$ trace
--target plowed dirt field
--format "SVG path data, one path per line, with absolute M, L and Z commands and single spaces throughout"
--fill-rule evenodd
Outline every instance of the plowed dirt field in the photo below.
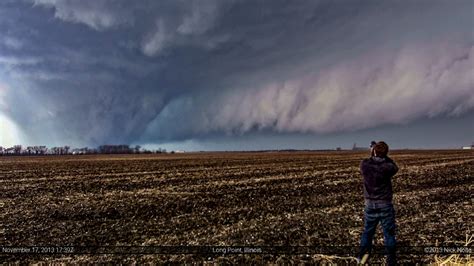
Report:
M 318 246 L 337 245 L 358 246 L 363 226 L 363 190 L 359 164 L 367 152 L 337 152 L 202 153 L 145 155 L 56 156 L 42 157 L 0 157 L 0 246 L 177 246 L 181 245 L 244 246 Z M 439 150 L 435 151 L 393 151 L 390 155 L 401 168 L 393 180 L 398 245 L 419 246 L 454 243 L 462 245 L 467 235 L 472 235 L 474 230 L 474 151 Z M 185 255 L 133 254 L 8 254 L 4 252 L 0 254 L 0 261 L 123 262 L 156 262 L 165 261 L 188 262 L 198 261 L 239 263 L 254 262 L 319 262 L 328 260 L 354 262 L 348 255 L 341 258 L 315 254 L 301 255 L 248 254 L 244 255 L 192 254 Z M 399 262 L 432 261 L 433 255 L 400 254 Z M 377 228 L 376 245 L 384 245 L 381 229 Z M 373 261 L 382 261 L 380 256 Z

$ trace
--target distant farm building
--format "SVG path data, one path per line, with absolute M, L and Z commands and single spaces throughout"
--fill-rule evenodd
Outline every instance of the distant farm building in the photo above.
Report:
M 32 155 L 44 155 L 46 154 L 48 149 L 47 148 L 46 146 L 30 146 L 26 148 L 27 149 L 23 151 L 23 154 Z
M 465 150 L 474 150 L 474 143 L 469 146 L 463 146 L 462 149 Z
M 75 155 L 80 155 L 91 154 L 96 153 L 95 150 L 90 149 L 86 147 L 84 148 L 76 148 L 72 150 L 72 154 Z
M 12 148 L 8 148 L 4 149 L 4 154 L 8 155 L 12 155 L 16 154 L 16 152 L 15 148 L 11 147 Z

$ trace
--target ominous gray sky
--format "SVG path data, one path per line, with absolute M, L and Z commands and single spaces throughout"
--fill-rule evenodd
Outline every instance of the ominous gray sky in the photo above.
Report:
M 301 0 L 291 1 L 269 0 L 140 0 L 2 0 L 0 7 L 0 147 L 17 143 L 77 146 L 124 143 L 192 150 L 217 150 L 350 147 L 356 141 L 362 146 L 373 140 L 386 139 L 393 147 L 450 148 L 470 144 L 474 139 L 474 2 L 470 0 L 381 1 L 377 0 Z

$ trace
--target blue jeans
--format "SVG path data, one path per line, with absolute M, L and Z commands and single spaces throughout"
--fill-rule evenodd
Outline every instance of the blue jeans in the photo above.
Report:
M 392 203 L 366 203 L 364 211 L 364 231 L 361 238 L 359 257 L 360 259 L 367 252 L 370 254 L 372 247 L 372 243 L 377 226 L 380 220 L 383 229 L 384 239 L 384 244 L 387 254 L 387 265 L 396 265 L 396 259 L 395 248 L 396 244 L 395 233 L 396 229 L 395 218 L 395 210 Z

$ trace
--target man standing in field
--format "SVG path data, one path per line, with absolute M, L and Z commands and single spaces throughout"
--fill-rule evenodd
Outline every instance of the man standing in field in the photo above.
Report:
M 395 212 L 392 200 L 393 193 L 391 180 L 394 175 L 398 172 L 398 168 L 394 161 L 387 156 L 389 148 L 385 142 L 381 141 L 376 143 L 372 142 L 371 149 L 371 157 L 363 160 L 360 165 L 360 170 L 364 180 L 363 184 L 364 190 L 365 205 L 364 214 L 364 231 L 361 237 L 360 250 L 358 258 L 358 262 L 365 263 L 371 251 L 372 243 L 377 226 L 380 220 L 383 229 L 384 239 L 384 243 L 387 253 L 387 265 L 396 265 L 396 260 L 395 247 L 396 243 L 395 234 L 396 229 L 395 218 Z

